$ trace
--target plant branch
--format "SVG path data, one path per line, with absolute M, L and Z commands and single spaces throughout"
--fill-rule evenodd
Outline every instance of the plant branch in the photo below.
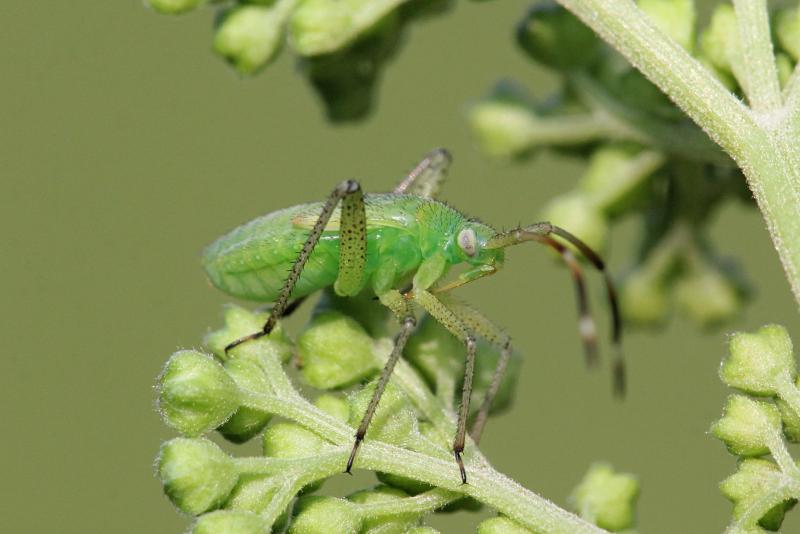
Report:
M 757 112 L 764 113 L 779 109 L 782 103 L 779 83 L 772 45 L 769 23 L 769 17 L 766 0 L 733 0 L 738 26 L 744 66 L 742 73 L 743 85 L 752 109 Z
M 764 218 L 796 299 L 800 304 L 800 158 L 795 127 L 791 116 L 784 107 L 773 113 L 755 115 L 679 45 L 656 27 L 631 0 L 558 0 L 561 4 L 572 11 L 606 40 L 664 92 L 733 157 L 746 176 Z M 756 38 L 763 33 L 763 24 L 758 23 L 751 38 Z M 764 89 L 758 98 L 771 99 L 772 89 Z M 763 51 L 755 58 L 763 63 Z

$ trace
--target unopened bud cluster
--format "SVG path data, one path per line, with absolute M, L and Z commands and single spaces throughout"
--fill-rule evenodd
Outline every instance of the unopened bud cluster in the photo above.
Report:
M 179 510 L 196 517 L 192 531 L 197 534 L 236 534 L 263 533 L 284 524 L 290 533 L 357 532 L 412 532 L 428 534 L 437 532 L 421 523 L 423 513 L 394 514 L 380 512 L 381 506 L 432 489 L 426 484 L 394 474 L 376 473 L 381 484 L 341 499 L 316 495 L 325 479 L 343 470 L 347 449 L 352 443 L 354 429 L 335 439 L 269 408 L 269 399 L 293 403 L 295 410 L 303 410 L 318 418 L 327 417 L 350 430 L 358 426 L 373 393 L 380 368 L 392 345 L 391 337 L 372 337 L 366 329 L 383 331 L 379 322 L 391 320 L 381 307 L 351 316 L 342 311 L 352 303 L 327 296 L 294 342 L 279 324 L 269 335 L 245 343 L 226 353 L 226 344 L 260 329 L 266 316 L 232 306 L 226 309 L 224 328 L 207 334 L 204 344 L 208 352 L 182 349 L 171 356 L 158 380 L 158 408 L 165 422 L 182 435 L 163 444 L 157 462 L 157 471 L 166 495 Z M 421 447 L 449 459 L 449 440 L 428 421 L 422 420 L 393 378 L 387 385 L 367 433 L 367 438 L 415 450 Z M 461 386 L 455 381 L 463 364 L 463 346 L 434 321 L 422 321 L 420 331 L 406 350 L 406 358 L 434 390 L 455 396 Z M 235 458 L 206 435 L 213 431 L 235 444 L 258 440 L 263 457 Z M 299 396 L 283 366 L 296 364 L 299 378 L 309 387 L 320 391 L 312 404 Z M 487 388 L 492 373 L 481 367 L 475 372 L 476 398 Z M 480 508 L 478 502 L 464 498 L 452 501 L 442 511 Z M 501 397 L 508 406 L 514 381 L 504 381 Z M 498 358 L 485 347 L 481 348 L 490 364 Z M 364 325 L 356 317 L 369 318 Z M 273 421 L 276 412 L 284 417 Z
M 301 71 L 317 91 L 324 104 L 328 117 L 334 121 L 347 121 L 364 118 L 371 110 L 376 86 L 383 67 L 396 52 L 406 25 L 412 20 L 448 8 L 448 3 L 425 0 L 410 2 L 395 0 L 243 0 L 224 2 L 217 0 L 145 0 L 156 11 L 166 14 L 181 14 L 203 7 L 215 10 L 213 50 L 242 75 L 254 75 L 269 65 L 286 46 L 297 56 Z
M 800 390 L 797 386 L 797 370 L 790 337 L 783 326 L 768 325 L 753 333 L 736 333 L 730 337 L 729 354 L 721 364 L 720 377 L 724 383 L 740 392 L 729 396 L 722 418 L 712 425 L 712 434 L 724 442 L 730 452 L 739 457 L 738 471 L 720 484 L 723 494 L 734 504 L 733 515 L 734 524 L 743 531 L 762 529 L 774 531 L 780 528 L 785 512 L 793 506 L 800 495 L 800 470 L 789 454 L 784 440 L 797 441 L 800 416 Z
M 747 296 L 747 286 L 731 261 L 720 257 L 708 237 L 708 226 L 718 208 L 726 201 L 752 202 L 743 177 L 732 161 L 655 86 L 567 10 L 552 0 L 537 1 L 518 25 L 516 37 L 522 53 L 553 72 L 561 82 L 554 93 L 535 97 L 519 86 L 505 80 L 474 106 L 469 114 L 472 128 L 487 154 L 520 161 L 546 149 L 585 160 L 586 168 L 574 188 L 544 205 L 539 217 L 565 227 L 595 248 L 602 250 L 615 223 L 632 217 L 640 222 L 640 246 L 622 282 L 621 307 L 627 321 L 644 325 L 661 325 L 674 309 L 701 327 L 714 327 L 738 315 Z M 705 29 L 698 28 L 695 0 L 637 0 L 638 7 L 650 17 L 653 23 L 709 69 L 736 94 L 743 94 L 736 75 L 743 70 L 734 11 L 729 4 L 718 5 Z M 780 7 L 774 10 L 776 59 L 784 84 L 800 55 L 800 17 L 797 9 Z

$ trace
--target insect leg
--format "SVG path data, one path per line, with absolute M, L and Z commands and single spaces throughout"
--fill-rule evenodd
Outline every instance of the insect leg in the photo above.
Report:
M 485 247 L 490 248 L 503 248 L 529 241 L 535 241 L 553 246 L 550 241 L 554 237 L 559 237 L 575 247 L 595 268 L 603 274 L 606 287 L 607 298 L 612 317 L 612 325 L 611 340 L 614 347 L 613 368 L 614 391 L 618 396 L 623 396 L 625 391 L 625 371 L 621 348 L 622 329 L 621 318 L 616 293 L 613 282 L 604 262 L 598 254 L 581 240 L 566 230 L 547 222 L 541 222 L 524 227 L 520 227 L 498 234 L 487 241 Z M 563 259 L 568 260 L 568 256 Z
M 436 295 L 464 324 L 480 336 L 500 350 L 500 355 L 484 398 L 469 433 L 475 444 L 479 442 L 484 427 L 493 401 L 499 389 L 512 352 L 511 339 L 504 331 L 493 323 L 480 312 L 464 302 L 457 299 L 451 295 Z
M 407 302 L 397 290 L 392 290 L 380 296 L 380 300 L 400 318 L 402 327 L 395 339 L 393 349 L 383 369 L 370 401 L 360 423 L 355 436 L 355 441 L 348 459 L 345 472 L 350 473 L 359 447 L 364 438 L 377 407 L 395 366 L 403 351 L 408 339 L 416 325 L 416 321 Z
M 347 280 L 343 281 L 346 288 L 351 288 L 354 280 L 353 272 L 359 272 L 363 276 L 366 243 L 364 217 L 363 193 L 358 182 L 354 180 L 347 180 L 338 184 L 324 205 L 318 218 L 294 263 L 262 330 L 239 339 L 226 346 L 225 353 L 246 341 L 264 336 L 270 333 L 287 308 L 291 294 L 307 261 L 319 240 L 338 203 L 343 200 L 343 213 L 340 229 L 340 246 L 342 251 L 350 251 L 340 255 L 339 278 L 337 278 L 337 286 L 345 271 Z M 343 216 L 347 212 L 353 212 L 354 216 L 347 219 Z M 360 207 L 361 217 L 357 216 Z M 343 262 L 347 263 L 343 269 Z M 360 233 L 354 229 L 360 229 Z
M 560 237 L 577 248 L 586 259 L 599 271 L 603 274 L 606 287 L 607 297 L 612 317 L 612 343 L 614 347 L 613 373 L 614 379 L 614 390 L 618 396 L 624 396 L 626 387 L 625 380 L 625 368 L 621 350 L 622 330 L 620 312 L 614 284 L 602 258 L 591 248 L 578 238 L 566 230 L 554 225 L 549 225 L 551 234 Z
M 467 484 L 466 472 L 462 458 L 466 437 L 466 425 L 472 389 L 476 348 L 476 340 L 466 324 L 443 302 L 431 293 L 425 290 L 415 290 L 410 293 L 416 301 L 435 319 L 457 337 L 464 342 L 466 350 L 466 361 L 461 403 L 459 409 L 456 433 L 453 444 L 453 452 L 461 474 L 462 483 Z
M 596 327 L 590 313 L 588 296 L 581 267 L 571 250 L 562 244 L 547 236 L 543 236 L 537 241 L 550 247 L 559 253 L 569 269 L 575 285 L 577 306 L 579 315 L 579 331 L 584 347 L 587 363 L 590 367 L 597 364 L 597 342 Z
M 440 148 L 432 151 L 425 156 L 416 166 L 398 185 L 393 192 L 398 194 L 403 193 L 408 193 L 427 198 L 432 198 L 436 196 L 445 177 L 448 169 L 452 161 L 452 157 L 446 149 Z

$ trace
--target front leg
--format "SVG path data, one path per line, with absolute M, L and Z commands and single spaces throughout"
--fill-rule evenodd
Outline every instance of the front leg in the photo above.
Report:
M 448 306 L 427 290 L 414 288 L 406 297 L 412 299 L 441 324 L 465 344 L 466 352 L 465 370 L 461 401 L 459 409 L 456 433 L 453 444 L 453 453 L 461 474 L 462 483 L 467 484 L 466 472 L 462 457 L 466 439 L 466 425 L 472 389 L 476 348 L 476 340 L 470 329 Z

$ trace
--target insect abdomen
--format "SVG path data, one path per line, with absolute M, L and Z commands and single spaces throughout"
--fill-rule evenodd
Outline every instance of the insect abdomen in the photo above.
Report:
M 206 248 L 203 255 L 203 265 L 212 283 L 221 290 L 238 298 L 266 302 L 275 300 L 308 235 L 308 231 L 294 227 L 291 220 L 297 208 L 291 208 L 260 217 L 235 229 L 217 240 Z M 331 284 L 336 279 L 338 264 L 338 243 L 333 243 L 326 235 L 320 242 L 309 259 L 293 292 L 293 297 L 299 297 Z

